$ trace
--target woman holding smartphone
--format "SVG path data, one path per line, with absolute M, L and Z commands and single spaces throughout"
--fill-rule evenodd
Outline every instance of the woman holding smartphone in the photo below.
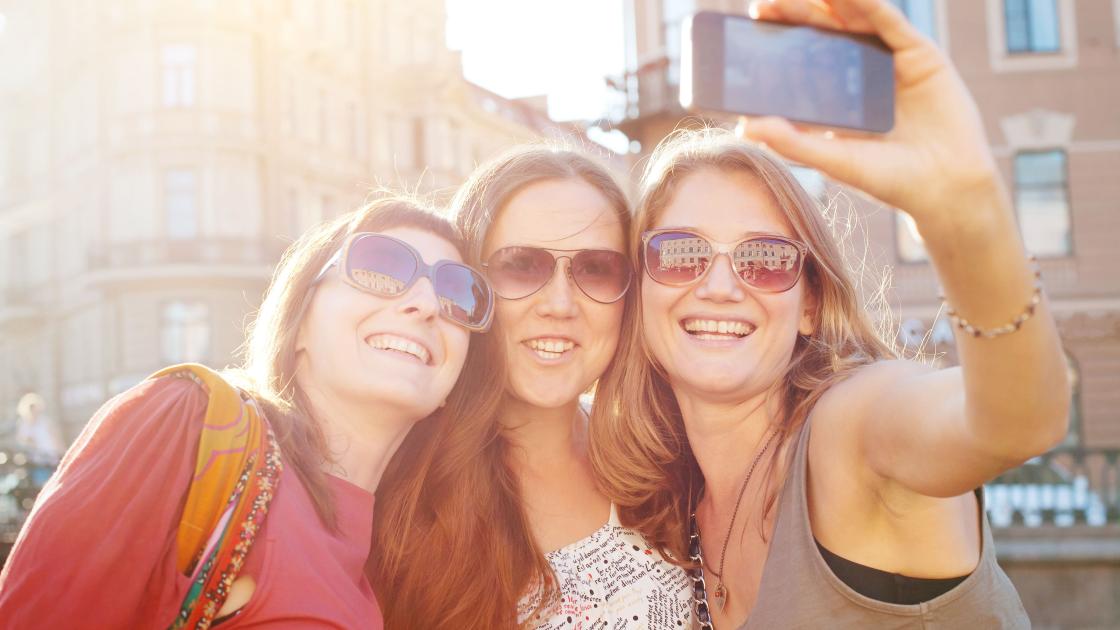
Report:
M 745 134 L 781 155 L 848 183 L 911 215 L 922 234 L 956 328 L 960 367 L 942 370 L 898 358 L 874 330 L 819 210 L 779 159 L 724 132 L 685 133 L 658 147 L 647 166 L 630 246 L 640 262 L 640 333 L 620 344 L 632 374 L 599 392 L 592 419 L 592 457 L 623 519 L 658 547 L 692 559 L 698 620 L 707 628 L 920 627 L 1029 627 L 1029 622 L 1011 583 L 997 565 L 979 488 L 988 480 L 1059 443 L 1065 435 L 1069 393 L 1060 341 L 1036 274 L 1018 236 L 1014 215 L 973 102 L 950 63 L 891 4 L 878 0 L 835 0 L 830 3 L 788 0 L 754 6 L 755 17 L 879 35 L 895 53 L 897 126 L 882 138 L 834 138 L 799 130 L 780 118 L 746 120 Z
M 381 614 L 364 570 L 370 553 L 375 488 L 389 459 L 414 424 L 436 411 L 453 389 L 467 354 L 471 332 L 486 330 L 492 311 L 491 291 L 481 274 L 462 262 L 456 229 L 431 211 L 405 199 L 385 199 L 308 231 L 288 250 L 270 286 L 248 340 L 244 374 L 231 374 L 243 384 L 244 400 L 220 376 L 199 366 L 176 366 L 110 400 L 90 422 L 38 499 L 0 579 L 0 617 L 9 628 L 140 628 L 277 625 L 381 628 Z M 238 496 L 250 496 L 249 512 L 223 516 L 238 521 L 214 553 L 208 541 L 203 559 L 182 544 L 203 521 L 196 514 L 219 514 L 227 495 L 196 497 L 197 481 L 251 448 L 247 469 L 225 474 L 238 484 Z M 238 448 L 212 448 L 213 430 L 258 434 Z M 215 415 L 215 408 L 231 403 L 227 416 Z M 214 457 L 196 465 L 196 452 Z M 219 400 L 228 389 L 234 400 Z
M 624 314 L 631 307 L 631 266 L 624 252 L 630 217 L 625 195 L 604 168 L 574 151 L 531 146 L 518 148 L 477 169 L 451 203 L 457 222 L 470 244 L 467 260 L 483 268 L 497 295 L 494 329 L 472 348 L 463 373 L 483 377 L 487 384 L 471 391 L 469 399 L 448 401 L 449 413 L 405 441 L 379 492 L 379 502 L 375 582 L 389 628 L 676 628 L 690 625 L 687 576 L 618 522 L 617 513 L 594 479 L 588 457 L 588 419 L 579 397 L 602 378 L 610 378 Z

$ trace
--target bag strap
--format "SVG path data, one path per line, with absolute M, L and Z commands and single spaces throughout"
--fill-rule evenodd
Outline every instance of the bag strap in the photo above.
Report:
M 149 378 L 171 377 L 188 378 L 201 386 L 209 397 L 200 436 L 197 458 L 177 534 L 177 569 L 193 579 L 172 628 L 208 628 L 225 599 L 263 522 L 277 485 L 282 467 L 278 445 L 266 420 L 254 401 L 210 368 L 197 364 L 181 364 L 158 371 Z

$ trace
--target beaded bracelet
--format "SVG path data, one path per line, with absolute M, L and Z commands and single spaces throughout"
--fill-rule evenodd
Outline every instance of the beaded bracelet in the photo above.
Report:
M 976 338 L 982 337 L 990 339 L 1011 333 L 1019 330 L 1023 324 L 1033 316 L 1042 298 L 1041 272 L 1036 258 L 1032 255 L 1028 261 L 1034 265 L 1034 291 L 1026 307 L 1011 321 L 1003 325 L 986 330 L 978 328 L 959 315 L 954 309 L 948 305 L 943 295 L 939 296 L 940 300 L 947 306 L 947 315 L 952 323 L 970 336 Z

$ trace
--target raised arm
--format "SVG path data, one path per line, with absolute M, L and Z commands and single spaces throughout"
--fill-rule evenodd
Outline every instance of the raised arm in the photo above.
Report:
M 863 413 L 853 420 L 860 448 L 873 472 L 929 497 L 958 495 L 1058 443 L 1065 436 L 1070 393 L 1060 340 L 1044 295 L 1034 306 L 1035 277 L 1017 229 L 1013 209 L 988 144 L 976 106 L 956 71 L 938 48 L 916 30 L 894 6 L 884 0 L 776 0 L 751 6 L 755 17 L 879 35 L 893 51 L 896 68 L 896 127 L 882 137 L 840 137 L 799 129 L 779 117 L 744 120 L 743 134 L 798 162 L 817 169 L 913 216 L 951 308 L 979 330 L 992 330 L 1030 315 L 1017 330 L 991 339 L 955 330 L 961 368 L 938 370 L 898 363 L 875 367 L 850 389 Z

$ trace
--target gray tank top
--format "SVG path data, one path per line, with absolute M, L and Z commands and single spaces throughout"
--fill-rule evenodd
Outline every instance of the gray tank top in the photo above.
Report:
M 778 505 L 779 511 L 755 606 L 749 617 L 739 630 L 846 628 L 935 629 L 982 628 L 1030 628 L 1030 622 L 1012 583 L 997 564 L 991 532 L 986 517 L 981 514 L 982 542 L 981 558 L 975 570 L 955 588 L 929 601 L 914 605 L 891 604 L 863 596 L 844 584 L 830 569 L 817 549 L 810 525 L 806 494 L 809 424 L 807 420 L 798 437 L 794 454 Z

